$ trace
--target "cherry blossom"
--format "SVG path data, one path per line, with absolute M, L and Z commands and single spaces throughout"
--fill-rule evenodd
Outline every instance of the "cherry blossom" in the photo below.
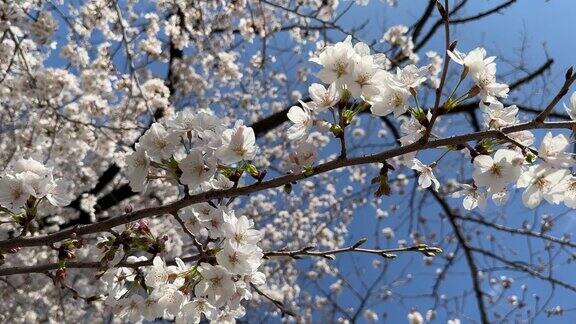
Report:
M 486 50 L 483 48 L 477 48 L 466 54 L 462 53 L 455 49 L 454 51 L 447 51 L 448 54 L 453 61 L 464 66 L 472 77 L 475 83 L 480 88 L 480 96 L 483 101 L 493 101 L 497 97 L 506 98 L 509 90 L 507 84 L 497 83 L 496 80 L 496 65 L 494 62 L 496 56 L 486 57 Z
M 301 173 L 305 167 L 309 167 L 313 164 L 316 159 L 317 155 L 317 149 L 315 145 L 309 142 L 300 143 L 293 154 L 291 154 L 290 159 L 291 164 L 290 169 L 295 173 Z
M 181 309 L 180 312 L 176 318 L 176 323 L 188 324 L 190 323 L 195 324 L 199 323 L 203 315 L 209 320 L 213 320 L 218 313 L 217 309 L 208 302 L 205 298 L 200 297 L 184 304 Z
M 467 210 L 472 210 L 479 206 L 480 209 L 484 209 L 486 205 L 486 194 L 484 193 L 476 187 L 466 184 L 460 184 L 461 190 L 457 191 L 452 194 L 452 197 L 457 198 L 464 197 L 463 202 L 463 207 Z
M 159 162 L 164 159 L 169 159 L 176 150 L 179 140 L 176 136 L 170 134 L 161 123 L 154 123 L 146 133 L 140 138 L 139 142 L 142 147 L 150 157 L 152 159 Z
M 296 106 L 292 106 L 288 112 L 288 117 L 294 124 L 288 130 L 288 139 L 292 141 L 302 141 L 307 137 L 309 129 L 312 127 L 314 119 L 313 120 L 312 111 L 307 103 L 301 102 L 302 107 Z
M 24 206 L 29 197 L 27 190 L 24 185 L 24 182 L 11 175 L 6 175 L 0 179 L 0 204 L 12 210 L 17 210 Z
M 542 140 L 540 147 L 538 151 L 538 156 L 540 157 L 549 164 L 555 167 L 564 168 L 572 166 L 576 161 L 574 155 L 570 153 L 565 152 L 570 144 L 568 139 L 562 134 L 556 135 L 558 136 L 553 136 L 551 132 L 548 132 Z
M 47 167 L 43 164 L 31 158 L 21 158 L 16 161 L 11 171 L 0 179 L 0 204 L 16 213 L 27 204 L 26 208 L 35 208 L 45 197 L 52 205 L 60 207 L 67 206 L 73 199 L 69 193 L 70 185 L 66 180 L 62 179 L 54 180 L 52 169 Z
M 408 320 L 409 324 L 422 324 L 424 323 L 424 319 L 422 315 L 418 312 L 414 310 L 408 314 Z
M 141 321 L 143 317 L 142 312 L 143 314 L 144 299 L 142 296 L 135 294 L 129 297 L 122 300 L 122 307 L 121 305 L 122 310 L 119 312 L 119 316 L 125 318 L 130 321 L 136 322 Z
M 126 157 L 126 162 L 127 166 L 126 170 L 132 190 L 138 192 L 145 191 L 147 182 L 148 181 L 147 177 L 149 172 L 150 164 L 150 160 L 147 153 L 141 145 L 137 145 L 136 150 Z
M 433 185 L 433 189 L 437 191 L 441 187 L 439 182 L 434 175 L 431 167 L 424 164 L 417 159 L 413 159 L 413 164 L 411 168 L 419 173 L 418 182 L 419 186 L 423 189 L 427 188 Z
M 565 110 L 572 120 L 576 120 L 576 92 L 573 92 L 570 98 L 570 103 L 567 107 L 564 103 Z
M 521 156 L 517 152 L 505 149 L 499 149 L 493 157 L 486 155 L 480 155 L 474 158 L 474 169 L 473 178 L 476 185 L 480 187 L 487 187 L 488 192 L 495 193 L 503 190 L 509 184 L 516 181 L 521 174 L 521 170 L 520 166 L 523 160 Z
M 228 164 L 238 162 L 242 160 L 252 160 L 255 156 L 257 152 L 257 147 L 256 147 L 254 131 L 249 127 L 244 126 L 241 122 L 237 122 L 233 129 L 228 129 L 223 132 L 222 137 L 222 145 L 217 152 L 218 158 L 224 163 Z
M 228 222 L 225 223 L 223 229 L 224 237 L 226 237 L 231 245 L 236 247 L 248 245 L 254 245 L 261 240 L 262 236 L 261 232 L 252 228 L 254 224 L 244 215 L 238 218 L 233 218 Z
M 347 76 L 344 82 L 348 91 L 350 92 L 353 97 L 357 98 L 361 96 L 363 97 L 370 98 L 379 93 L 377 85 L 382 78 L 383 71 L 374 63 L 374 59 L 371 56 L 367 55 L 365 56 L 359 57 L 355 60 L 353 69 L 351 74 Z
M 235 247 L 230 243 L 226 243 L 221 251 L 215 256 L 219 264 L 220 264 L 233 274 L 248 274 L 253 272 L 261 265 L 262 253 L 259 248 L 252 246 L 239 246 Z
M 517 122 L 517 118 L 518 108 L 514 105 L 506 107 L 501 103 L 497 101 L 492 101 L 487 104 L 483 102 L 480 103 L 480 108 L 484 114 L 484 122 L 489 128 L 494 129 L 500 129 L 500 128 L 516 124 Z
M 315 111 L 319 112 L 334 106 L 338 103 L 340 99 L 340 95 L 336 86 L 336 83 L 332 83 L 327 89 L 322 84 L 314 83 L 309 87 L 309 93 L 312 100 L 314 104 L 313 106 Z
M 333 45 L 327 46 L 325 50 L 321 52 L 319 56 L 310 59 L 311 61 L 323 66 L 322 70 L 318 73 L 318 77 L 326 84 L 336 83 L 338 85 L 343 84 L 345 79 L 350 76 L 354 68 L 354 62 L 352 59 L 356 54 L 352 46 L 351 38 L 349 35 L 343 42 L 339 42 Z
M 423 135 L 426 129 L 420 122 L 418 119 L 411 115 L 410 119 L 405 119 L 401 126 L 401 131 L 403 136 L 399 140 L 402 145 L 408 145 L 413 143 L 419 140 Z M 429 110 L 425 117 L 430 121 L 431 116 L 431 112 Z
M 485 70 L 488 65 L 492 64 L 496 58 L 495 56 L 487 57 L 486 49 L 479 47 L 466 54 L 461 52 L 456 49 L 453 51 L 447 51 L 448 54 L 453 61 L 468 68 L 470 73 L 474 75 L 480 73 Z
M 565 185 L 566 187 L 564 193 L 564 197 L 563 201 L 566 206 L 572 208 L 576 208 L 576 177 L 570 175 L 565 178 Z
M 390 80 L 395 86 L 409 90 L 410 88 L 415 89 L 419 87 L 422 83 L 426 81 L 429 73 L 429 66 L 420 67 L 420 68 L 415 65 L 411 64 L 401 68 L 397 68 L 395 77 L 391 77 Z
M 162 286 L 167 283 L 170 279 L 172 275 L 177 274 L 179 268 L 172 266 L 167 266 L 164 260 L 158 256 L 153 259 L 153 266 L 147 274 L 145 278 L 147 286 L 154 287 L 158 287 Z M 181 284 L 181 279 L 177 281 Z
M 170 284 L 166 284 L 159 287 L 153 293 L 152 298 L 157 299 L 157 302 L 160 309 L 164 309 L 169 315 L 174 316 L 178 314 L 182 305 L 186 301 L 186 296 L 180 291 L 176 285 Z
M 410 96 L 410 92 L 405 89 L 396 87 L 389 85 L 384 85 L 378 94 L 370 98 L 371 108 L 372 113 L 378 116 L 385 116 L 392 113 L 397 117 L 403 114 L 408 110 L 409 106 L 408 100 Z
M 522 196 L 523 201 L 525 206 L 529 208 L 534 208 L 539 205 L 543 198 L 551 204 L 559 204 L 564 198 L 564 192 L 566 177 L 571 174 L 568 170 L 562 169 L 556 170 L 547 168 L 543 165 L 536 165 L 532 166 L 518 178 L 517 186 L 520 188 L 526 188 Z
M 201 149 L 192 149 L 188 155 L 182 160 L 178 164 L 182 174 L 180 177 L 180 181 L 184 184 L 189 185 L 193 190 L 211 179 L 214 175 L 216 171 L 216 159 L 210 156 L 206 156 Z
M 206 296 L 212 305 L 222 306 L 235 292 L 235 284 L 231 277 L 233 276 L 227 269 L 220 265 L 214 266 L 205 263 L 200 266 L 198 270 L 202 276 L 202 280 L 194 287 L 196 296 Z

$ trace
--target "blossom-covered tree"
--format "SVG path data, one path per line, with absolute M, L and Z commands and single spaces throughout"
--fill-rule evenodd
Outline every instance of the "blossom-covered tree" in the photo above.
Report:
M 347 11 L 368 1 L 307 0 L 129 1 L 110 0 L 70 1 L 1 1 L 0 6 L 0 148 L 0 281 L 2 322 L 132 322 L 170 320 L 180 323 L 255 321 L 317 322 L 380 322 L 395 311 L 411 324 L 440 320 L 446 323 L 507 321 L 513 315 L 527 322 L 565 312 L 553 293 L 557 289 L 575 293 L 576 285 L 556 272 L 573 262 L 575 242 L 553 223 L 576 207 L 575 159 L 571 146 L 572 131 L 576 129 L 576 93 L 568 96 L 576 74 L 568 68 L 559 87 L 542 94 L 543 108 L 529 107 L 512 95 L 550 69 L 551 59 L 532 71 L 516 70 L 498 75 L 499 59 L 484 48 L 460 48 L 452 27 L 484 19 L 515 4 L 506 0 L 478 13 L 464 14 L 467 1 L 422 1 L 422 14 L 413 22 L 385 27 L 373 43 L 361 37 L 365 23 L 346 28 Z M 506 209 L 521 202 L 520 210 L 534 210 L 539 229 L 533 228 L 531 216 L 522 215 L 507 224 Z M 435 34 L 443 38 L 443 46 L 421 54 Z M 548 283 L 552 290 L 548 299 L 530 284 Z M 523 242 L 519 252 L 506 242 L 512 237 Z M 456 289 L 444 287 L 453 277 L 462 282 Z M 393 8 L 397 0 L 378 5 Z M 470 299 L 474 308 L 459 307 Z

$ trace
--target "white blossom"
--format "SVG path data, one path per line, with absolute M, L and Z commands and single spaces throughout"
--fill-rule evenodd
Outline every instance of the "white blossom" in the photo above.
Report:
M 329 88 L 325 88 L 322 84 L 314 83 L 309 87 L 309 94 L 314 104 L 313 106 L 315 111 L 319 112 L 334 106 L 338 103 L 340 99 L 340 95 L 335 83 L 330 84 Z
M 566 177 L 570 175 L 570 171 L 563 169 L 559 169 L 557 170 L 548 168 L 544 165 L 535 165 L 532 166 L 518 178 L 517 186 L 520 188 L 526 188 L 522 196 L 523 201 L 525 206 L 529 208 L 534 208 L 539 205 L 543 198 L 551 204 L 559 204 L 564 198 L 564 194 Z
M 309 105 L 303 102 L 300 102 L 303 107 L 296 106 L 292 106 L 288 112 L 287 115 L 290 121 L 294 123 L 288 130 L 288 139 L 292 141 L 301 141 L 307 138 L 309 129 L 312 127 L 314 119 Z
M 576 177 L 572 175 L 568 175 L 565 180 L 565 184 L 564 199 L 563 198 L 564 203 L 567 207 L 575 209 L 576 207 Z
M 126 157 L 125 161 L 127 166 L 126 170 L 128 178 L 130 182 L 130 186 L 133 191 L 138 192 L 145 191 L 147 186 L 147 179 L 149 171 L 150 165 L 150 160 L 146 151 L 140 145 L 136 145 L 136 149 L 133 153 Z
M 294 153 L 290 154 L 290 161 L 291 163 L 290 168 L 294 173 L 298 174 L 302 172 L 303 168 L 312 165 L 316 159 L 317 155 L 317 149 L 315 145 L 309 142 L 304 142 L 299 144 Z
M 206 296 L 206 297 L 212 305 L 221 306 L 225 303 L 227 299 L 233 295 L 235 291 L 235 286 L 232 279 L 232 275 L 227 269 L 220 265 L 215 266 L 205 263 L 203 263 L 198 269 L 203 279 L 195 286 L 194 291 L 197 296 Z
M 576 92 L 573 92 L 570 98 L 570 104 L 567 106 L 564 104 L 565 109 L 567 113 L 572 120 L 576 120 Z
M 146 285 L 152 287 L 160 287 L 168 283 L 172 275 L 178 274 L 178 267 L 172 266 L 167 266 L 164 260 L 157 256 L 153 260 L 153 265 L 148 272 L 145 278 Z M 181 277 L 178 277 L 175 281 L 176 285 L 181 285 L 183 282 Z
M 467 54 L 461 52 L 456 49 L 452 51 L 447 51 L 448 54 L 453 61 L 468 68 L 470 73 L 474 75 L 480 73 L 485 70 L 488 65 L 492 64 L 496 58 L 495 56 L 487 57 L 486 49 L 478 47 Z
M 410 96 L 410 92 L 406 89 L 395 87 L 391 85 L 383 85 L 378 94 L 368 99 L 371 105 L 371 109 L 372 113 L 378 116 L 385 116 L 392 113 L 397 117 L 403 114 L 408 110 L 409 106 L 408 100 Z
M 54 179 L 52 168 L 49 168 L 32 158 L 19 158 L 14 164 L 13 168 L 0 178 L 0 205 L 15 212 L 23 208 L 29 199 L 33 198 L 36 201 L 46 198 L 53 206 L 62 207 L 67 206 L 73 199 L 70 191 L 72 187 L 71 183 L 63 179 Z M 35 201 L 29 201 L 34 204 L 26 207 L 36 207 Z
M 162 124 L 158 123 L 154 123 L 139 140 L 140 144 L 152 160 L 159 161 L 169 159 L 176 150 L 179 143 L 179 138 L 168 132 Z
M 344 80 L 352 73 L 354 66 L 353 58 L 356 54 L 352 46 L 351 40 L 351 36 L 348 36 L 344 41 L 326 47 L 318 56 L 311 59 L 310 60 L 322 66 L 322 70 L 317 75 L 319 79 L 326 84 L 331 84 L 335 82 L 338 86 L 342 85 Z
M 437 191 L 439 190 L 440 184 L 433 173 L 432 168 L 429 166 L 425 165 L 417 159 L 412 159 L 413 164 L 411 168 L 419 173 L 418 183 L 420 187 L 424 189 L 430 187 L 432 184 L 434 190 Z
M 495 193 L 504 190 L 507 185 L 517 180 L 521 172 L 520 164 L 522 163 L 523 159 L 517 152 L 505 149 L 499 149 L 495 154 L 493 158 L 488 155 L 480 155 L 474 158 L 474 167 L 473 178 L 476 185 L 480 187 L 487 187 L 487 190 L 491 193 Z
M 483 210 L 486 205 L 486 194 L 480 190 L 476 187 L 466 184 L 460 184 L 461 190 L 457 191 L 452 194 L 452 197 L 459 198 L 464 197 L 463 202 L 463 207 L 467 210 L 472 210 L 478 207 Z
M 209 303 L 207 299 L 200 297 L 192 299 L 193 300 L 184 304 L 181 309 L 180 312 L 176 318 L 176 323 L 181 324 L 199 324 L 203 314 L 208 320 L 214 320 L 216 315 L 218 314 L 218 310 L 213 306 Z
M 5 207 L 12 210 L 17 210 L 24 206 L 30 195 L 27 190 L 24 186 L 24 182 L 11 175 L 4 175 L 0 180 L 0 204 Z
M 178 288 L 178 287 L 172 284 L 167 284 L 158 287 L 153 293 L 157 299 L 158 306 L 162 309 L 166 310 L 169 315 L 174 316 L 178 314 L 182 305 L 185 301 L 186 297 Z
M 382 80 L 384 72 L 379 69 L 378 65 L 374 63 L 372 56 L 366 55 L 367 56 L 356 57 L 352 71 L 344 80 L 347 89 L 354 98 L 364 97 L 365 98 L 370 98 L 379 93 L 377 85 Z
M 121 305 L 122 304 L 120 313 L 118 315 L 121 317 L 125 318 L 129 321 L 136 322 L 141 321 L 143 317 L 142 312 L 143 314 L 144 299 L 141 295 L 134 294 L 129 297 L 122 299 Z
M 490 101 L 487 106 L 484 102 L 480 102 L 480 107 L 484 115 L 484 121 L 485 125 L 492 129 L 500 129 L 500 128 L 516 124 L 517 122 L 517 118 L 518 108 L 514 105 L 506 107 L 501 103 L 497 101 Z
M 244 215 L 238 218 L 234 217 L 224 224 L 223 228 L 223 232 L 224 236 L 232 246 L 239 247 L 249 245 L 254 245 L 261 240 L 262 234 L 260 231 L 253 229 L 254 223 L 245 216 Z
M 257 148 L 255 141 L 255 135 L 253 129 L 250 127 L 244 126 L 242 122 L 237 122 L 233 129 L 228 129 L 223 132 L 222 137 L 222 145 L 217 152 L 218 157 L 224 164 L 229 164 L 245 160 L 251 160 L 256 156 Z
M 571 153 L 565 152 L 570 144 L 569 140 L 562 134 L 556 135 L 558 136 L 553 136 L 551 132 L 548 132 L 542 140 L 541 145 L 538 151 L 538 156 L 540 157 L 549 164 L 554 167 L 563 168 L 569 167 L 573 165 L 576 161 L 574 155 Z
M 216 159 L 207 154 L 204 154 L 202 150 L 197 148 L 191 150 L 187 156 L 182 160 L 178 164 L 182 174 L 180 177 L 180 181 L 184 184 L 189 186 L 192 190 L 211 180 L 216 171 Z
M 221 251 L 216 256 L 218 263 L 223 266 L 229 271 L 234 274 L 247 274 L 255 271 L 260 265 L 263 254 L 259 248 L 252 246 L 244 246 L 234 247 L 231 243 L 226 243 Z
M 415 311 L 411 311 L 408 315 L 408 323 L 411 324 L 422 324 L 424 323 L 424 319 L 420 312 Z

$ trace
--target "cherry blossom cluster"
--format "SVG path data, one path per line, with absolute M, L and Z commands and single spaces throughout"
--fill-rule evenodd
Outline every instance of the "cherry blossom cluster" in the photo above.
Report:
M 201 264 L 188 268 L 180 259 L 176 259 L 177 266 L 169 266 L 159 257 L 154 258 L 154 266 L 146 273 L 144 291 L 148 291 L 148 298 L 144 304 L 143 297 L 132 288 L 128 290 L 122 286 L 111 285 L 110 296 L 115 296 L 113 301 L 121 306 L 122 312 L 132 320 L 140 320 L 142 315 L 148 319 L 164 316 L 175 316 L 178 323 L 198 323 L 203 315 L 210 320 L 243 316 L 244 312 L 240 305 L 241 300 L 251 298 L 250 285 L 263 285 L 265 276 L 257 271 L 262 261 L 262 251 L 257 245 L 262 233 L 252 228 L 254 223 L 245 216 L 236 217 L 233 210 L 226 207 L 204 203 L 181 209 L 178 213 L 190 234 L 196 239 L 208 239 L 210 243 L 206 251 L 201 247 Z M 185 110 L 164 123 L 153 123 L 135 145 L 135 151 L 126 157 L 127 171 L 133 191 L 143 191 L 151 179 L 163 179 L 181 185 L 190 193 L 200 192 L 213 189 L 227 189 L 237 184 L 244 170 L 256 178 L 261 177 L 251 162 L 258 150 L 252 128 L 246 126 L 240 121 L 231 128 L 226 127 L 227 121 L 216 117 L 208 110 L 193 113 Z M 116 271 L 117 275 L 126 270 L 122 268 Z M 144 305 L 156 305 L 143 309 Z
M 426 113 L 418 106 L 417 91 L 427 80 L 436 86 L 442 60 L 430 51 L 429 56 L 431 64 L 420 67 L 410 64 L 393 72 L 389 72 L 390 60 L 383 54 L 372 54 L 368 45 L 359 41 L 353 46 L 351 37 L 347 37 L 344 41 L 324 47 L 321 51 L 311 58 L 312 62 L 319 64 L 322 68 L 316 76 L 326 85 L 314 83 L 309 88 L 310 102 L 301 102 L 301 106 L 293 106 L 288 113 L 288 117 L 294 124 L 288 131 L 288 138 L 298 144 L 293 157 L 294 165 L 293 172 L 310 166 L 317 154 L 314 148 L 306 140 L 311 127 L 315 125 L 321 130 L 329 130 L 337 136 L 342 136 L 342 128 L 350 124 L 356 115 L 369 108 L 374 115 L 383 117 L 392 114 L 403 121 L 401 128 L 403 136 L 399 141 L 404 145 L 414 143 L 422 137 L 426 129 L 427 122 L 431 117 L 430 110 Z M 433 175 L 431 168 L 414 159 L 416 152 L 408 158 L 404 157 L 405 163 L 421 173 L 420 182 L 423 188 L 427 188 L 433 183 L 436 190 L 440 185 Z M 398 26 L 390 29 L 384 39 L 394 45 L 404 44 L 410 40 L 401 35 L 407 31 Z M 341 110 L 341 122 L 330 122 L 317 116 L 328 108 Z M 413 96 L 417 105 L 412 107 L 410 100 Z M 403 115 L 409 112 L 411 117 L 408 119 Z
M 61 207 L 66 206 L 71 202 L 70 184 L 64 179 L 54 179 L 53 173 L 53 169 L 32 158 L 19 158 L 13 165 L 0 179 L 0 204 L 4 210 L 12 214 L 17 218 L 26 217 L 34 218 L 39 205 L 46 201 L 55 206 Z
M 427 80 L 435 81 L 440 70 L 441 60 L 437 60 L 434 54 L 429 52 L 432 64 L 421 67 L 411 64 L 398 69 L 393 73 L 389 71 L 390 61 L 384 54 L 370 54 L 370 47 L 361 41 L 353 45 L 350 35 L 342 42 L 326 46 L 309 60 L 322 66 L 317 76 L 325 85 L 314 83 L 309 88 L 310 102 L 301 102 L 301 106 L 293 106 L 288 113 L 288 117 L 294 124 L 288 131 L 288 139 L 298 144 L 292 159 L 294 163 L 293 171 L 299 172 L 305 167 L 311 165 L 317 154 L 315 149 L 306 141 L 309 132 L 315 124 L 321 131 L 329 130 L 337 136 L 342 136 L 342 128 L 351 123 L 355 116 L 369 107 L 371 112 L 377 116 L 386 116 L 392 113 L 397 118 L 410 111 L 410 99 L 420 86 Z M 425 129 L 415 116 L 423 116 L 423 111 L 415 109 L 411 119 L 402 123 L 402 131 L 405 136 L 400 139 L 403 144 L 413 143 L 419 139 Z M 342 122 L 330 122 L 317 116 L 330 108 L 343 108 Z M 384 37 L 394 44 L 401 42 L 402 35 L 390 36 Z M 350 98 L 354 103 L 349 106 Z
M 255 158 L 258 149 L 256 145 L 254 131 L 239 121 L 231 128 L 226 128 L 226 119 L 219 119 L 208 110 L 202 110 L 196 113 L 185 110 L 177 114 L 174 118 L 163 123 L 153 123 L 135 145 L 135 149 L 126 159 L 127 171 L 131 186 L 134 191 L 144 191 L 150 179 L 165 179 L 173 181 L 186 187 L 189 193 L 198 192 L 213 189 L 224 189 L 232 187 L 234 183 L 224 176 L 233 173 L 247 171 L 254 176 L 258 176 L 258 172 L 249 161 Z M 230 168 L 234 163 L 238 168 Z
M 472 151 L 465 149 L 465 153 L 470 155 L 473 161 L 474 169 L 472 176 L 474 182 L 470 185 L 462 184 L 462 190 L 454 193 L 453 197 L 464 197 L 463 206 L 469 210 L 478 206 L 482 208 L 486 205 L 486 200 L 489 196 L 498 205 L 505 203 L 509 195 L 508 189 L 511 184 L 518 188 L 525 188 L 521 198 L 526 207 L 535 208 L 544 200 L 552 204 L 564 203 L 571 208 L 576 208 L 576 181 L 569 168 L 576 163 L 574 155 L 568 152 L 570 141 L 564 134 L 554 136 L 550 131 L 545 135 L 537 151 L 533 146 L 536 137 L 529 130 L 509 134 L 504 142 L 491 143 L 485 140 Z M 486 50 L 478 48 L 465 55 L 457 50 L 447 52 L 453 61 L 464 66 L 461 81 L 467 74 L 472 77 L 474 85 L 463 97 L 467 97 L 476 92 L 481 99 L 480 108 L 484 117 L 484 124 L 487 129 L 497 130 L 518 124 L 520 122 L 517 116 L 518 108 L 514 105 L 506 107 L 498 99 L 507 97 L 508 89 L 507 85 L 496 82 L 496 70 L 495 57 L 486 57 Z M 573 105 L 573 101 L 567 109 L 569 113 Z M 454 101 L 447 104 L 453 105 Z M 454 102 L 460 102 L 461 98 Z
M 108 288 L 107 304 L 117 310 L 119 315 L 130 321 L 136 322 L 143 319 L 150 320 L 157 318 L 175 318 L 177 323 L 199 323 L 202 317 L 211 321 L 222 322 L 244 317 L 245 311 L 240 302 L 252 298 L 251 286 L 262 286 L 265 281 L 264 274 L 257 271 L 262 262 L 262 250 L 256 245 L 262 237 L 261 232 L 252 228 L 254 223 L 245 216 L 236 217 L 233 210 L 223 207 L 215 208 L 207 204 L 201 204 L 182 209 L 179 214 L 183 218 L 188 229 L 197 237 L 207 236 L 211 239 L 207 250 L 203 251 L 195 265 L 187 266 L 183 260 L 175 258 L 175 265 L 167 265 L 166 260 L 158 256 L 154 257 L 152 266 L 147 268 L 142 272 L 130 267 L 111 268 L 102 277 Z M 148 260 L 145 257 L 129 256 L 126 260 L 130 263 Z M 102 238 L 103 246 L 114 240 Z M 145 225 L 139 227 L 139 231 L 149 232 Z
M 294 167 L 297 171 L 310 165 L 316 156 L 316 151 L 305 141 L 312 126 L 329 129 L 338 137 L 355 115 L 369 107 L 373 115 L 384 116 L 391 114 L 402 119 L 400 144 L 409 145 L 420 140 L 432 126 L 434 112 L 430 109 L 426 111 L 419 105 L 418 90 L 426 80 L 431 78 L 431 71 L 440 71 L 427 66 L 406 65 L 392 73 L 387 70 L 389 60 L 382 54 L 371 55 L 369 47 L 362 42 L 354 44 L 349 36 L 342 42 L 327 46 L 310 60 L 322 66 L 317 76 L 326 85 L 312 84 L 309 88 L 310 102 L 301 102 L 301 106 L 293 106 L 287 114 L 293 124 L 288 131 L 288 139 L 299 143 L 293 159 L 300 168 Z M 461 184 L 462 190 L 454 193 L 453 197 L 464 197 L 464 207 L 471 210 L 477 206 L 484 207 L 489 195 L 499 206 L 507 201 L 509 185 L 514 184 L 518 188 L 524 188 L 523 201 L 528 208 L 535 208 L 544 200 L 555 205 L 564 201 L 568 207 L 576 208 L 576 180 L 568 168 L 574 165 L 574 155 L 566 152 L 571 142 L 562 134 L 555 136 L 548 132 L 537 151 L 531 147 L 536 137 L 529 131 L 522 131 L 505 135 L 509 139 L 499 142 L 483 141 L 474 149 L 464 148 L 464 153 L 474 162 L 473 184 Z M 448 56 L 455 62 L 463 67 L 459 81 L 446 100 L 441 110 L 448 111 L 469 99 L 476 97 L 480 99 L 480 108 L 487 129 L 499 130 L 519 123 L 517 106 L 506 107 L 499 100 L 507 97 L 508 85 L 497 82 L 495 57 L 487 57 L 484 48 L 478 48 L 466 54 L 454 49 L 448 51 Z M 442 187 L 432 171 L 439 161 L 438 159 L 428 166 L 416 158 L 417 151 L 403 157 L 403 163 L 418 173 L 418 183 L 422 189 L 430 187 L 437 191 Z M 316 116 L 330 108 L 339 109 L 342 121 L 331 123 Z M 464 79 L 469 76 L 474 84 L 460 96 L 455 96 Z M 401 29 L 395 34 L 391 30 L 385 39 L 392 42 L 400 42 L 401 34 Z M 576 95 L 572 95 L 571 104 L 566 109 L 570 116 L 574 115 Z
M 508 187 L 513 184 L 518 188 L 525 188 L 522 197 L 523 202 L 526 207 L 535 208 L 544 200 L 552 204 L 558 204 L 562 202 L 570 208 L 576 208 L 576 180 L 568 168 L 575 163 L 574 156 L 566 151 L 569 145 L 568 139 L 562 133 L 554 137 L 549 131 L 544 138 L 536 155 L 530 152 L 525 154 L 520 150 L 512 148 L 503 148 L 496 150 L 493 155 L 479 154 L 474 159 L 473 185 L 462 184 L 463 190 L 454 193 L 454 197 L 464 197 L 464 207 L 469 210 L 478 206 L 482 208 L 486 205 L 486 198 L 490 196 L 496 204 L 500 205 L 506 202 L 508 198 Z

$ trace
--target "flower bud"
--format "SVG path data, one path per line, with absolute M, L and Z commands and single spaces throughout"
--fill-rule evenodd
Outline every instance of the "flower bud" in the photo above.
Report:
M 340 125 L 336 124 L 332 124 L 330 128 L 330 131 L 337 137 L 341 136 L 341 135 L 343 131 Z
M 54 278 L 54 284 L 56 285 L 63 284 L 64 281 L 66 277 L 66 268 L 60 268 L 56 270 L 56 275 Z

